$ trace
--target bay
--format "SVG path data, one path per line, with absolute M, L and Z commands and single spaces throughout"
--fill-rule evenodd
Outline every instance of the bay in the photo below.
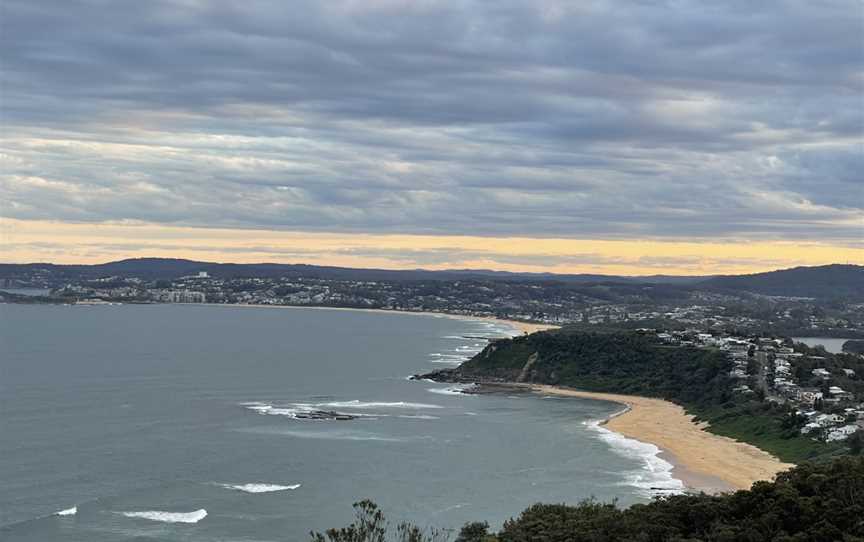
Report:
M 652 488 L 669 480 L 645 446 L 628 446 L 589 424 L 621 408 L 605 402 L 532 396 L 468 396 L 436 383 L 407 381 L 408 375 L 458 363 L 483 347 L 482 337 L 508 335 L 515 331 L 500 324 L 427 315 L 331 310 L 177 305 L 67 306 L 0 305 L 0 539 L 11 541 L 223 540 L 242 541 L 308 540 L 308 532 L 346 524 L 352 519 L 351 503 L 367 497 L 378 503 L 390 519 L 455 530 L 466 521 L 487 520 L 495 527 L 537 501 L 574 503 L 591 496 L 624 504 L 649 500 Z M 297 414 L 314 410 L 337 411 L 357 418 L 343 421 L 296 419 Z

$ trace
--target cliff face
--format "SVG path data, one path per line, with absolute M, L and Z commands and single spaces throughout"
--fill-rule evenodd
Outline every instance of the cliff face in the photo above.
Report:
M 530 367 L 538 360 L 537 347 L 534 340 L 528 340 L 532 335 L 508 339 L 502 339 L 493 341 L 472 358 L 455 368 L 436 371 L 416 377 L 443 382 L 533 382 Z

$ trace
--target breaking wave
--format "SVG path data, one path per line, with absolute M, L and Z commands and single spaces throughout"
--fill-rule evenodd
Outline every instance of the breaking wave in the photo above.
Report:
M 137 518 L 166 523 L 183 523 L 192 524 L 197 523 L 207 516 L 207 512 L 204 508 L 195 511 L 186 513 L 180 512 L 152 511 L 140 511 L 120 512 L 121 515 L 131 518 Z
M 459 385 L 443 388 L 429 388 L 426 390 L 432 393 L 443 395 L 456 396 L 471 396 L 471 394 L 466 394 L 465 391 L 471 389 L 473 386 L 473 384 L 466 384 L 464 385 Z
M 265 493 L 289 490 L 295 490 L 302 486 L 300 484 L 282 485 L 257 483 L 237 484 L 239 485 L 219 483 L 218 486 L 228 489 L 236 490 L 248 493 Z
M 359 409 L 378 408 L 416 409 L 438 409 L 443 407 L 439 405 L 421 403 L 403 402 L 365 402 L 357 400 L 322 403 L 315 405 L 316 407 L 339 408 L 355 408 Z
M 642 496 L 652 497 L 660 494 L 665 495 L 683 493 L 685 488 L 683 482 L 672 475 L 673 465 L 659 457 L 660 450 L 657 446 L 626 437 L 602 426 L 599 421 L 584 422 L 589 429 L 596 432 L 601 440 L 607 443 L 614 452 L 624 457 L 637 460 L 642 464 L 642 468 L 634 471 L 624 472 L 626 481 L 624 485 L 634 486 Z
M 356 441 L 389 442 L 393 443 L 417 441 L 431 438 L 425 436 L 397 437 L 384 434 L 380 434 L 361 431 L 351 431 L 347 430 L 341 431 L 312 431 L 279 429 L 275 430 L 269 430 L 255 429 L 248 432 L 263 433 L 303 439 L 329 440 L 346 441 Z

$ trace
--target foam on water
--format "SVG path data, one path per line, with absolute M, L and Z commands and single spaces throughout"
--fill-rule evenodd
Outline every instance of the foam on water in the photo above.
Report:
M 265 493 L 289 490 L 297 490 L 302 484 L 280 485 L 274 484 L 254 483 L 240 484 L 236 485 L 232 484 L 219 483 L 218 486 L 228 489 L 236 490 L 248 493 Z
M 628 438 L 605 428 L 597 421 L 592 422 L 585 422 L 590 429 L 598 433 L 600 439 L 609 444 L 613 451 L 625 457 L 639 460 L 643 465 L 643 469 L 625 473 L 627 480 L 626 485 L 635 486 L 640 494 L 651 496 L 661 493 L 666 494 L 683 491 L 684 483 L 672 476 L 673 465 L 659 457 L 660 449 L 655 445 Z
M 344 441 L 368 441 L 389 442 L 394 443 L 421 440 L 428 438 L 423 436 L 405 437 L 397 437 L 373 433 L 358 431 L 325 431 L 321 432 L 315 431 L 289 430 L 279 429 L 281 430 L 255 430 L 254 432 L 280 435 L 303 439 L 333 440 Z
M 356 400 L 340 401 L 325 403 L 320 403 L 314 406 L 320 407 L 339 408 L 356 408 L 360 409 L 379 408 L 412 409 L 439 409 L 444 407 L 438 405 L 421 403 L 403 402 L 367 402 Z
M 457 396 L 470 397 L 474 395 L 464 393 L 465 391 L 473 387 L 473 384 L 465 384 L 463 385 L 456 385 L 444 388 L 428 388 L 427 391 L 437 394 L 444 395 Z
M 459 353 L 448 353 L 436 352 L 434 353 L 430 353 L 428 357 L 436 358 L 459 359 L 466 359 L 464 355 Z
M 298 404 L 284 407 L 277 407 L 271 404 L 260 402 L 250 402 L 240 404 L 248 409 L 263 415 L 286 416 L 284 417 L 295 418 L 300 414 L 310 412 L 315 409 L 308 406 Z
M 503 337 L 513 337 L 521 334 L 521 332 L 517 326 L 498 322 L 479 321 L 478 323 L 482 324 L 489 331 L 500 335 Z
M 77 506 L 73 506 L 73 507 L 67 509 L 61 510 L 55 513 L 56 516 L 73 516 L 77 514 Z
M 627 458 L 639 460 L 644 467 L 640 470 L 622 473 L 626 476 L 625 485 L 634 486 L 639 494 L 650 497 L 660 494 L 664 495 L 681 493 L 685 490 L 683 482 L 672 476 L 673 465 L 659 457 L 660 449 L 654 445 L 625 437 L 606 428 L 598 421 L 584 422 L 588 428 L 597 433 L 600 439 L 608 444 L 614 452 Z
M 207 511 L 204 509 L 199 509 L 192 512 L 178 512 L 156 511 L 138 511 L 120 512 L 121 515 L 131 518 L 137 518 L 166 523 L 181 523 L 192 524 L 197 523 L 207 516 Z
M 431 420 L 435 420 L 440 419 L 440 418 L 436 416 L 426 415 L 399 415 L 398 418 L 409 419 Z
M 330 421 L 329 418 L 320 419 L 310 418 L 306 415 L 318 411 L 334 411 L 338 414 L 350 416 L 357 418 L 374 419 L 388 417 L 392 415 L 379 412 L 368 412 L 373 409 L 383 411 L 394 409 L 416 410 L 439 409 L 444 407 L 434 404 L 405 402 L 401 401 L 391 402 L 348 400 L 350 401 L 334 401 L 318 403 L 290 403 L 286 405 L 276 405 L 265 402 L 250 402 L 240 403 L 240 405 L 254 412 L 264 415 L 282 416 L 292 419 L 307 421 Z

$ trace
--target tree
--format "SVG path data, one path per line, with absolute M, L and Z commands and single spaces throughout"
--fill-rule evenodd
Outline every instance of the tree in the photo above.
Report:
M 386 520 L 383 513 L 373 501 L 366 499 L 353 504 L 356 520 L 347 527 L 328 529 L 324 534 L 314 532 L 310 533 L 313 542 L 386 542 L 389 525 Z M 420 528 L 404 521 L 397 526 L 394 540 L 398 542 L 443 542 L 446 538 L 443 532 L 433 529 L 427 534 Z
M 326 535 L 319 533 L 310 533 L 314 542 L 385 542 L 386 528 L 386 521 L 383 514 L 375 503 L 370 500 L 363 500 L 354 504 L 356 522 L 352 523 L 348 527 L 327 529 Z
M 859 429 L 854 433 L 847 438 L 847 444 L 850 448 L 850 452 L 854 455 L 861 455 L 864 450 L 864 430 Z
M 488 530 L 489 526 L 487 522 L 471 522 L 473 523 L 468 523 L 463 526 L 455 542 L 483 542 L 489 538 Z
M 517 517 L 506 521 L 500 532 L 489 534 L 487 523 L 468 523 L 460 531 L 457 542 L 612 542 L 623 541 L 646 542 L 763 542 L 863 542 L 864 536 L 864 457 L 843 457 L 827 463 L 805 463 L 777 475 L 774 481 L 758 481 L 750 489 L 717 495 L 693 494 L 662 497 L 647 504 L 637 504 L 621 510 L 613 503 L 602 503 L 590 498 L 576 505 L 554 504 L 536 504 L 526 509 Z M 313 535 L 313 542 L 385 542 L 387 529 L 383 516 L 370 500 L 355 504 L 358 520 L 347 528 L 329 530 L 326 535 Z M 434 532 L 430 536 L 410 524 L 402 524 L 396 531 L 396 542 L 431 542 L 444 539 Z

